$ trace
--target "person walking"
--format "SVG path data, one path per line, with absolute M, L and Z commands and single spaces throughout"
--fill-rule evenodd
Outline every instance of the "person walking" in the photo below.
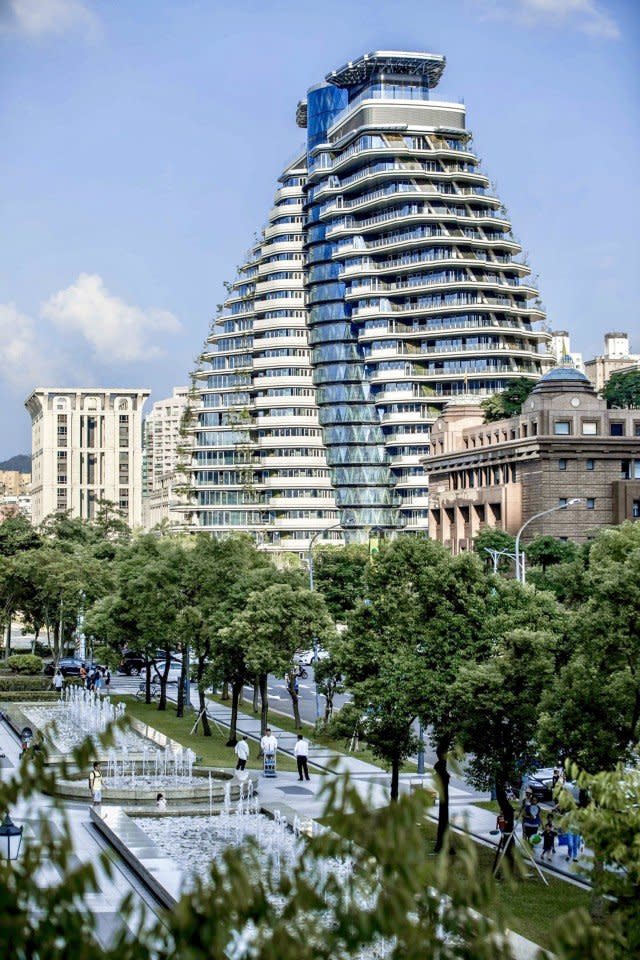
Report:
M 298 734 L 297 741 L 295 745 L 294 752 L 296 759 L 299 777 L 300 781 L 304 780 L 309 781 L 310 779 L 308 767 L 309 741 L 304 738 L 302 734 Z
M 569 830 L 566 835 L 567 837 L 567 852 L 566 861 L 574 860 L 572 862 L 578 862 L 580 853 L 581 837 L 579 833 Z
M 538 804 L 531 799 L 525 803 L 523 814 L 523 834 L 528 843 L 533 835 L 538 834 L 541 824 L 540 808 Z
M 102 674 L 100 669 L 97 667 L 93 676 L 93 689 L 95 690 L 96 694 L 100 695 L 101 691 L 102 683 Z
M 89 775 L 89 788 L 92 796 L 93 806 L 101 805 L 102 799 L 103 779 L 101 771 L 100 763 L 97 761 L 93 763 L 93 768 Z
M 53 680 L 53 684 L 55 691 L 61 694 L 64 684 L 64 677 L 59 667 L 58 668 L 54 676 Z
M 79 669 L 79 675 L 81 686 L 84 687 L 87 685 L 87 672 L 84 666 L 85 665 L 81 665 Z
M 110 670 L 107 666 L 104 673 L 104 679 L 105 691 L 107 695 L 109 694 L 111 678 L 111 674 Z
M 249 750 L 248 739 L 246 735 L 244 735 L 241 740 L 237 742 L 234 749 L 237 759 L 236 770 L 245 771 L 246 763 L 249 758 Z
M 555 852 L 555 832 L 549 818 L 545 826 L 542 834 L 543 848 L 541 854 L 541 860 L 548 859 L 550 862 Z

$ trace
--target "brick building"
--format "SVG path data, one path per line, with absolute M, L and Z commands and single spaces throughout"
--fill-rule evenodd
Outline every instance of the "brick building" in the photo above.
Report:
M 496 527 L 515 535 L 522 524 L 531 517 L 575 497 L 585 498 L 586 503 L 560 510 L 533 522 L 528 528 L 526 540 L 542 534 L 584 542 L 600 527 L 640 518 L 640 410 L 608 410 L 585 375 L 573 368 L 554 367 L 538 381 L 519 416 L 486 425 L 478 403 L 449 403 L 431 432 L 431 455 L 423 461 L 428 474 L 430 502 L 429 535 L 456 552 L 472 548 L 472 540 L 483 526 Z

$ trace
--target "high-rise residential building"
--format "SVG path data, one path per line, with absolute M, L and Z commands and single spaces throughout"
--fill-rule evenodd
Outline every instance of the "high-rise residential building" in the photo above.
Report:
M 640 363 L 640 354 L 631 353 L 628 334 L 624 332 L 609 332 L 604 335 L 604 353 L 585 362 L 584 371 L 596 390 L 602 390 L 613 373 L 636 369 Z
M 463 104 L 431 99 L 446 62 L 439 54 L 376 51 L 333 71 L 298 104 L 296 122 L 307 131 L 306 151 L 284 172 L 270 219 L 244 265 L 210 337 L 211 349 L 203 358 L 210 368 L 199 372 L 204 404 L 196 434 L 194 523 L 200 529 L 253 529 L 268 539 L 279 530 L 290 537 L 295 520 L 298 545 L 304 548 L 313 532 L 340 521 L 348 538 L 363 539 L 372 529 L 421 531 L 428 528 L 428 487 L 421 458 L 428 454 L 430 427 L 450 398 L 488 396 L 522 375 L 539 376 L 552 362 L 541 303 L 507 214 L 473 152 Z M 298 506 L 281 498 L 293 480 Z
M 143 432 L 143 528 L 149 530 L 166 519 L 172 526 L 183 524 L 185 513 L 180 509 L 185 500 L 177 493 L 185 483 L 185 478 L 178 474 L 177 470 L 185 441 L 183 426 L 183 419 L 189 405 L 189 387 L 175 387 L 171 397 L 155 402 L 144 421 Z
M 100 501 L 110 501 L 118 507 L 123 518 L 133 527 L 142 525 L 142 409 L 150 391 L 136 388 L 78 388 L 42 387 L 34 390 L 25 402 L 32 419 L 32 520 L 37 525 L 54 512 L 70 510 L 72 516 L 90 520 L 95 518 Z

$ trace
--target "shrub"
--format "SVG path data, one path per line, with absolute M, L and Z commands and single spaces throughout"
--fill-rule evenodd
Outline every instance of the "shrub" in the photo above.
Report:
M 14 702 L 44 702 L 55 701 L 59 699 L 59 695 L 56 691 L 46 690 L 39 691 L 33 690 L 11 692 L 4 690 L 0 690 L 0 704 Z
M 35 676 L 22 674 L 24 675 L 8 675 L 0 676 L 0 691 L 37 691 L 46 690 L 51 687 L 51 678 L 40 674 Z
M 105 645 L 98 645 L 93 650 L 93 660 L 95 663 L 107 665 L 111 670 L 115 670 L 118 666 L 121 660 L 121 654 L 112 647 Z
M 16 654 L 11 656 L 7 659 L 6 664 L 13 673 L 28 674 L 36 674 L 41 673 L 43 666 L 42 658 L 31 654 Z

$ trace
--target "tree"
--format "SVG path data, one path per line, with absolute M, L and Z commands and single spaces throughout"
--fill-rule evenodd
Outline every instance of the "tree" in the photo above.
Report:
M 5 628 L 5 660 L 11 655 L 11 625 L 21 597 L 24 593 L 25 585 L 16 566 L 12 560 L 22 553 L 37 548 L 40 544 L 40 538 L 28 520 L 21 514 L 7 519 L 0 523 L 0 585 L 1 623 Z
M 550 566 L 561 563 L 571 563 L 578 556 L 578 548 L 573 542 L 561 540 L 550 535 L 540 535 L 528 544 L 525 549 L 528 566 L 541 566 L 545 574 Z
M 526 377 L 519 377 L 511 382 L 506 389 L 487 398 L 481 404 L 485 417 L 485 424 L 516 416 L 521 412 L 522 407 L 537 381 Z
M 288 691 L 291 698 L 296 729 L 301 727 L 294 658 L 295 652 L 299 647 L 312 645 L 315 637 L 320 643 L 333 641 L 335 629 L 324 600 L 318 593 L 286 583 L 275 583 L 262 590 L 250 593 L 245 607 L 222 633 L 226 642 L 242 649 L 248 669 L 259 677 L 262 705 L 262 730 L 266 729 L 268 705 L 266 690 L 267 677 L 270 672 L 286 677 Z
M 504 551 L 505 555 L 498 558 L 497 569 L 503 573 L 513 569 L 513 560 L 505 554 L 515 554 L 515 537 L 499 528 L 483 527 L 474 539 L 474 551 L 487 569 L 493 569 L 494 563 L 492 555 L 487 551 Z
M 557 801 L 564 814 L 562 824 L 583 836 L 586 848 L 591 850 L 592 865 L 591 876 L 593 887 L 591 911 L 602 932 L 601 956 L 609 955 L 611 941 L 615 939 L 627 957 L 640 956 L 640 932 L 639 913 L 640 893 L 640 779 L 636 770 L 627 770 L 620 764 L 615 770 L 589 775 L 574 766 L 569 772 L 571 777 L 585 793 L 588 798 L 586 805 L 578 806 L 569 791 L 561 790 Z
M 332 653 L 327 657 L 320 659 L 314 664 L 314 679 L 319 693 L 325 697 L 325 713 L 324 718 L 325 724 L 331 720 L 333 713 L 335 696 L 345 689 L 341 667 Z
M 314 588 L 323 595 L 331 615 L 337 620 L 344 620 L 347 615 L 365 595 L 365 573 L 369 556 L 367 547 L 359 544 L 352 544 L 340 547 L 322 546 L 314 550 Z
M 640 408 L 640 370 L 630 370 L 613 373 L 601 392 L 601 396 L 606 400 L 608 408 L 631 408 L 636 409 Z
M 569 758 L 590 773 L 613 768 L 616 763 L 628 760 L 640 738 L 640 536 L 640 526 L 629 521 L 619 527 L 601 531 L 591 546 L 585 578 L 586 601 L 572 614 L 569 649 L 553 683 L 543 697 L 540 730 L 542 740 L 550 755 Z
M 485 636 L 490 644 L 488 655 L 461 665 L 454 685 L 453 696 L 458 706 L 460 721 L 460 744 L 473 756 L 469 768 L 472 781 L 481 789 L 494 789 L 509 832 L 513 827 L 514 813 L 507 797 L 507 786 L 534 766 L 537 752 L 536 734 L 542 693 L 551 683 L 559 650 L 563 647 L 567 620 L 551 596 L 534 592 L 513 581 L 496 580 L 487 602 Z
M 417 717 L 434 729 L 438 754 L 436 769 L 441 789 L 440 818 L 441 834 L 445 833 L 448 814 L 448 778 L 446 757 L 454 735 L 453 706 L 449 693 L 457 669 L 458 657 L 468 658 L 483 635 L 483 598 L 490 585 L 477 558 L 471 555 L 454 558 L 438 544 L 419 538 L 401 538 L 384 546 L 379 556 L 370 562 L 366 576 L 367 597 L 349 619 L 349 631 L 336 648 L 346 681 L 363 716 L 374 718 L 366 724 L 366 736 L 377 755 L 392 766 L 391 795 L 397 798 L 400 763 L 416 745 L 410 730 Z

